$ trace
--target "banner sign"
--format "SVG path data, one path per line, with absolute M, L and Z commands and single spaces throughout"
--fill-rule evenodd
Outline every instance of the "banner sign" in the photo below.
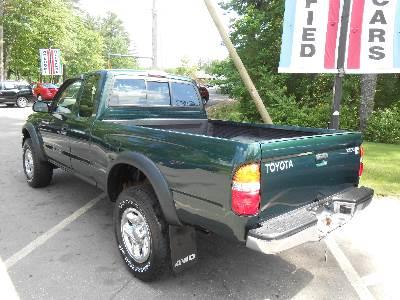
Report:
M 337 61 L 338 57 L 342 17 L 345 13 L 343 9 L 345 1 L 350 1 L 348 16 L 348 30 L 345 37 L 345 60 L 343 68 L 345 73 L 351 74 L 374 73 L 400 73 L 400 0 L 290 0 L 286 0 L 283 31 L 281 57 L 280 61 L 279 72 L 286 73 L 338 73 Z
M 61 53 L 60 49 L 40 49 L 41 69 L 41 74 L 44 75 L 62 75 L 63 73 L 63 69 L 61 59 Z

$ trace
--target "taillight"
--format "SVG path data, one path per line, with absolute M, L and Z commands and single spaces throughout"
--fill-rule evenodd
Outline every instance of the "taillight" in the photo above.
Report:
M 233 177 L 232 190 L 232 209 L 235 214 L 243 216 L 248 216 L 255 215 L 259 212 L 261 199 L 260 192 L 260 164 L 258 163 L 251 164 L 245 165 L 237 169 Z
M 359 177 L 361 177 L 363 173 L 364 169 L 363 161 L 364 153 L 364 149 L 361 145 L 360 148 L 360 160 L 359 173 Z

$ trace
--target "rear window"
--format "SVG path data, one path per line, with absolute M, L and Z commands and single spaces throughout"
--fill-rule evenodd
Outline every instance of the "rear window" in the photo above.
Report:
M 199 106 L 200 103 L 198 95 L 193 85 L 175 82 L 170 84 L 169 82 L 160 80 L 160 81 L 140 79 L 127 76 L 123 77 L 115 77 L 112 87 L 112 91 L 109 100 L 109 106 L 192 106 Z
M 59 88 L 55 85 L 53 84 L 49 84 L 47 83 L 42 85 L 46 88 Z
M 147 84 L 147 96 L 148 104 L 151 105 L 169 105 L 171 104 L 171 100 L 168 82 L 156 82 L 148 81 Z

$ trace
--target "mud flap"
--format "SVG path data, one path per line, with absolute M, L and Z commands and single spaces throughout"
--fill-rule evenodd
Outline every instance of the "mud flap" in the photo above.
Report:
M 196 242 L 196 235 L 194 227 L 184 226 L 174 226 L 170 225 L 169 228 L 170 248 L 171 252 L 171 259 L 172 267 L 173 271 L 177 273 L 182 271 L 190 267 L 196 263 L 198 258 Z

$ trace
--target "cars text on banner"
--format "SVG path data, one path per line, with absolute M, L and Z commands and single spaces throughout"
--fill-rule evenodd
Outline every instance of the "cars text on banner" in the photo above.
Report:
M 282 46 L 279 72 L 284 73 L 338 73 L 337 60 L 344 1 L 350 1 L 349 24 L 346 36 L 346 53 L 343 71 L 349 74 L 376 73 L 400 73 L 400 0 L 286 0 L 282 41 Z

